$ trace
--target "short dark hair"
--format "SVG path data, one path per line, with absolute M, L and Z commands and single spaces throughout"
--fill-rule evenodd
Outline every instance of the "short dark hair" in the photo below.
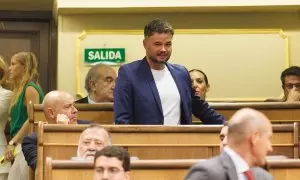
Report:
M 153 35 L 155 33 L 169 33 L 173 36 L 174 35 L 174 31 L 170 23 L 164 20 L 158 18 L 153 20 L 152 20 L 147 24 L 145 25 L 144 30 L 144 37 L 149 37 Z
M 292 66 L 284 70 L 281 74 L 281 79 L 282 85 L 285 85 L 285 77 L 288 76 L 299 76 L 300 78 L 300 67 L 296 66 Z
M 195 71 L 203 74 L 204 76 L 204 80 L 206 84 L 209 84 L 208 81 L 207 75 L 202 71 L 198 69 L 193 69 L 188 72 L 190 73 Z
M 130 171 L 130 156 L 126 149 L 122 147 L 114 146 L 110 146 L 106 147 L 101 150 L 96 152 L 94 160 L 94 166 L 96 165 L 96 161 L 98 157 L 102 156 L 109 157 L 114 157 L 118 159 L 122 162 L 122 166 L 123 166 L 125 172 Z

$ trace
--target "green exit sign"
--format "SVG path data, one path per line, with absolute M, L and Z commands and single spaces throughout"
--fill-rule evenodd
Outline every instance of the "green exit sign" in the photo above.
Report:
M 84 57 L 85 63 L 96 63 L 100 62 L 117 63 L 121 63 L 125 62 L 125 48 L 93 48 L 91 49 L 85 49 L 84 52 Z

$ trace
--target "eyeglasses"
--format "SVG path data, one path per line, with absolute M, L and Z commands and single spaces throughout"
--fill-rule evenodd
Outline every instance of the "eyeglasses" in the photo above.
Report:
M 298 89 L 300 89 L 300 83 L 293 84 L 289 83 L 287 84 L 285 84 L 284 87 L 288 89 L 292 89 L 294 87 Z

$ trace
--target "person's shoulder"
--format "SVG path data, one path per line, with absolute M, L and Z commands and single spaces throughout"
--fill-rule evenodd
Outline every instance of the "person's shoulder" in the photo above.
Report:
M 141 70 L 145 70 L 145 63 L 147 63 L 146 60 L 142 59 L 143 60 L 138 60 L 122 65 L 119 69 L 119 74 L 120 72 L 128 74 L 128 76 L 132 76 L 135 77 L 137 73 L 138 74 L 139 74 Z
M 186 67 L 182 65 L 178 64 L 167 63 L 167 65 L 169 68 L 170 69 L 178 71 L 185 73 L 189 74 L 188 73 L 188 71 Z
M 0 87 L 0 92 L 1 96 L 11 96 L 12 95 L 12 91 L 9 90 L 2 87 Z
M 191 167 L 191 168 L 185 179 L 186 180 L 193 180 L 201 178 L 202 179 L 209 179 L 213 178 L 216 179 L 220 179 L 220 175 L 221 177 L 223 176 L 225 172 L 223 171 L 224 167 L 222 167 L 222 162 L 221 164 L 219 156 L 217 156 L 207 160 L 202 160 L 197 163 Z
M 27 86 L 25 90 L 26 95 L 36 95 L 37 94 L 38 96 L 38 92 L 37 89 L 33 86 Z
M 37 141 L 37 134 L 34 132 L 29 135 L 25 136 L 22 142 L 22 144 L 30 143 L 33 142 Z
M 77 120 L 77 124 L 92 124 L 93 122 L 89 120 Z
M 258 167 L 255 167 L 250 169 L 252 170 L 255 177 L 255 179 L 261 180 L 259 179 L 269 180 L 273 180 L 273 176 L 268 172 L 262 168 Z
M 194 168 L 200 169 L 208 171 L 213 171 L 214 169 L 218 169 L 217 167 L 221 165 L 221 163 L 220 156 L 216 156 L 212 158 L 207 160 L 202 160 L 195 164 L 193 167 Z
M 126 68 L 133 68 L 139 66 L 142 62 L 143 64 L 143 59 L 139 60 L 136 60 L 132 62 L 128 63 L 122 65 L 121 67 Z
M 88 97 L 87 96 L 85 97 L 80 99 L 74 102 L 77 103 L 88 103 Z

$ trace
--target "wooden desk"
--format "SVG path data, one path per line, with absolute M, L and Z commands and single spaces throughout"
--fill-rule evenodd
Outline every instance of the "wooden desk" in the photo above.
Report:
M 101 103 L 99 104 L 75 104 L 76 109 L 77 107 L 78 113 L 78 119 L 81 120 L 87 120 L 92 121 L 98 124 L 114 124 L 114 120 L 113 103 Z M 38 120 L 39 121 L 47 122 L 43 112 L 43 108 L 42 104 L 34 104 L 30 103 L 29 106 L 29 120 L 30 132 L 36 132 L 35 126 L 35 122 L 37 124 Z
M 111 132 L 113 144 L 127 148 L 131 156 L 136 156 L 142 159 L 200 159 L 209 158 L 219 153 L 219 133 L 222 127 L 223 126 L 203 126 L 199 125 L 183 126 L 147 126 L 119 125 L 106 125 L 105 127 Z M 39 123 L 38 138 L 38 164 L 44 164 L 44 161 L 47 156 L 57 159 L 70 159 L 71 157 L 76 155 L 77 146 L 80 133 L 88 126 L 84 125 L 52 125 Z M 272 154 L 280 155 L 284 155 L 290 158 L 298 158 L 298 125 L 296 122 L 295 124 L 273 125 L 274 134 L 272 140 L 274 151 Z M 42 167 L 38 166 L 39 172 L 42 172 Z
M 187 173 L 189 168 L 201 160 L 139 160 L 131 162 L 131 179 L 134 180 L 183 180 Z M 93 162 L 81 162 L 62 160 L 52 160 L 51 158 L 47 158 L 46 168 L 45 169 L 46 173 L 45 180 L 72 180 L 93 179 Z M 269 160 L 268 163 L 270 168 L 270 172 L 276 180 L 299 180 L 300 174 L 300 160 L 287 159 L 285 160 Z
M 225 116 L 225 117 L 228 121 L 232 115 L 238 110 L 244 108 L 252 108 L 257 110 L 263 113 L 270 119 L 272 123 L 285 123 L 300 122 L 300 103 L 296 103 L 274 102 L 248 102 L 246 103 L 210 103 L 210 106 L 214 109 L 219 113 Z M 193 123 L 195 124 L 199 124 L 199 120 L 195 117 L 193 117 Z

